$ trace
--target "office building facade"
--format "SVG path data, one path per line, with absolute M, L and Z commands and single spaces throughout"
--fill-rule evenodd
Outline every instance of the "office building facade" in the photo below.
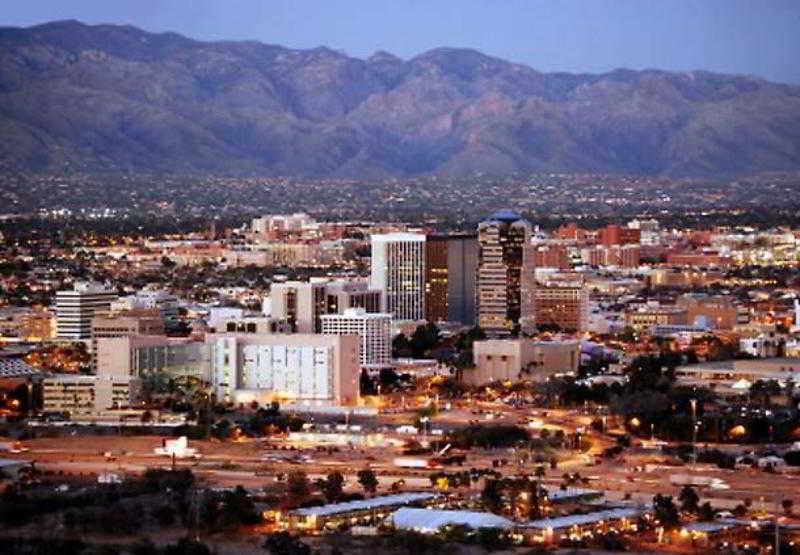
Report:
M 322 334 L 327 335 L 358 335 L 360 339 L 360 362 L 362 367 L 373 368 L 383 368 L 391 366 L 392 315 L 388 313 L 368 313 L 363 309 L 347 309 L 343 314 L 332 314 L 322 316 Z
M 56 312 L 56 337 L 60 339 L 78 341 L 91 339 L 92 327 L 92 321 L 95 316 L 109 311 L 111 304 L 118 297 L 115 292 L 107 290 L 96 284 L 86 283 L 78 283 L 73 290 L 57 291 L 55 300 Z
M 477 286 L 477 308 L 479 325 L 489 335 L 509 335 L 515 330 L 519 323 L 521 312 L 521 284 L 523 261 L 523 246 L 529 242 L 531 231 L 530 224 L 513 211 L 503 209 L 478 225 L 479 258 Z
M 370 313 L 381 312 L 382 293 L 379 289 L 371 288 L 366 280 L 333 280 L 312 278 L 309 282 L 293 281 L 273 284 L 270 294 L 269 312 L 274 321 L 288 322 L 292 330 L 298 333 L 320 333 L 322 329 L 321 316 L 327 314 L 341 314 L 352 308 L 361 308 Z
M 476 284 L 479 252 L 477 234 L 446 234 L 444 235 L 428 235 L 426 239 L 426 268 L 425 291 L 426 319 L 431 322 L 444 321 L 461 323 L 465 325 L 474 325 L 475 319 Z
M 552 327 L 562 331 L 578 332 L 587 331 L 589 319 L 589 293 L 582 277 L 574 276 L 569 278 L 557 278 L 549 279 L 542 283 L 537 283 L 534 292 L 534 310 L 536 326 L 540 329 L 544 327 Z
M 383 311 L 393 314 L 394 320 L 424 320 L 426 316 L 425 306 L 426 244 L 426 237 L 420 234 L 406 233 L 392 233 L 371 236 L 372 256 L 370 281 L 373 288 L 380 289 L 383 293 Z

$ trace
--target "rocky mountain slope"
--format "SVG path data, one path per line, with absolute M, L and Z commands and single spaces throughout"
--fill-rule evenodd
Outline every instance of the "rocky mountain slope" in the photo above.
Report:
M 190 174 L 343 176 L 366 177 L 401 176 L 435 173 L 454 175 L 555 171 L 711 176 L 800 169 L 800 86 L 777 84 L 755 78 L 699 72 L 683 73 L 619 70 L 600 75 L 545 73 L 469 50 L 440 48 L 405 61 L 382 51 L 363 61 L 326 48 L 296 50 L 253 42 L 199 42 L 172 33 L 154 34 L 126 26 L 89 26 L 67 20 L 29 28 L 0 28 L 0 168 L 32 171 L 159 172 Z

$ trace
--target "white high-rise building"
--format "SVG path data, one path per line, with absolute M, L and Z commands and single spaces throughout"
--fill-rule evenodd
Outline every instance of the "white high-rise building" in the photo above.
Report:
M 358 335 L 360 339 L 360 362 L 363 367 L 381 368 L 389 366 L 391 362 L 391 329 L 392 315 L 388 313 L 368 313 L 363 308 L 346 309 L 343 314 L 322 315 L 322 335 Z
M 111 302 L 118 298 L 117 293 L 105 289 L 94 283 L 76 283 L 73 290 L 58 291 L 55 298 L 57 338 L 72 340 L 89 340 L 92 336 L 92 320 L 96 314 L 110 311 Z
M 383 311 L 393 314 L 395 320 L 425 320 L 425 297 L 426 239 L 425 235 L 410 233 L 391 233 L 371 236 L 372 255 L 371 274 L 371 286 L 383 290 Z

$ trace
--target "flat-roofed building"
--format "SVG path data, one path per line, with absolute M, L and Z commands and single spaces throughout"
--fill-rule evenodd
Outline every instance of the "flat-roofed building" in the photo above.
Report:
M 520 323 L 522 307 L 522 275 L 524 246 L 528 244 L 531 233 L 531 225 L 518 214 L 510 210 L 500 210 L 478 224 L 479 259 L 478 266 L 477 297 L 478 325 L 490 335 L 497 336 L 509 335 L 516 331 Z
M 732 297 L 720 295 L 714 296 L 706 295 L 690 294 L 681 296 L 676 302 L 677 306 L 686 309 L 688 323 L 694 325 L 705 325 L 712 329 L 730 330 L 739 323 L 740 312 Z
M 476 369 L 464 372 L 464 379 L 475 385 L 500 380 L 527 380 L 542 381 L 555 374 L 577 372 L 580 361 L 580 343 L 576 341 L 537 341 L 530 339 L 522 338 L 518 339 L 492 339 L 475 341 L 473 345 L 473 361 Z
M 426 319 L 431 322 L 446 321 L 472 325 L 475 320 L 475 307 L 476 285 L 479 250 L 476 234 L 457 233 L 459 234 L 436 234 L 427 236 L 426 245 L 426 266 L 425 289 Z
M 112 301 L 117 299 L 117 293 L 106 289 L 96 283 L 76 283 L 73 290 L 57 291 L 55 300 L 56 312 L 56 336 L 60 339 L 79 341 L 91 339 L 92 320 L 97 314 L 108 312 Z
M 382 291 L 369 285 L 367 280 L 331 280 L 326 283 L 326 290 L 327 314 L 343 314 L 346 310 L 359 308 L 364 310 L 368 313 L 380 313 L 382 304 Z
M 360 339 L 360 362 L 363 367 L 374 368 L 385 368 L 391 366 L 392 315 L 388 313 L 368 313 L 363 309 L 348 309 L 342 314 L 331 314 L 322 316 L 322 333 L 326 335 L 358 335 Z
M 800 359 L 788 358 L 768 358 L 764 359 L 746 359 L 710 362 L 681 366 L 677 368 L 675 373 L 677 382 L 682 385 L 701 387 L 708 387 L 720 395 L 729 396 L 748 394 L 751 385 L 758 381 L 767 381 L 774 380 L 785 385 L 789 383 L 800 384 Z
M 383 311 L 393 314 L 396 320 L 420 321 L 425 319 L 426 236 L 421 234 L 395 232 L 397 233 L 371 235 L 371 272 L 370 281 L 373 288 L 380 289 L 383 293 Z
M 351 526 L 355 524 L 379 524 L 398 508 L 427 506 L 436 501 L 440 496 L 434 493 L 418 492 L 408 492 L 390 495 L 374 497 L 369 499 L 330 504 L 314 507 L 295 509 L 289 512 L 289 526 L 292 530 L 303 531 L 338 530 L 343 526 Z
M 184 338 L 171 338 L 164 336 L 148 336 L 142 335 L 102 339 L 98 341 L 97 358 L 97 375 L 142 377 L 149 374 L 164 373 L 174 377 L 190 376 L 206 382 L 211 380 L 212 347 L 208 344 Z
M 96 355 L 98 341 L 104 339 L 140 335 L 165 335 L 165 323 L 160 311 L 156 309 L 140 309 L 118 313 L 109 313 L 97 315 L 91 320 L 91 346 L 92 366 L 96 371 L 97 365 Z
M 589 316 L 589 293 L 582 277 L 572 275 L 568 277 L 558 275 L 537 283 L 533 294 L 535 322 L 537 327 L 551 326 L 564 331 L 582 332 L 588 328 Z
M 109 376 L 59 374 L 46 377 L 42 380 L 43 393 L 43 412 L 67 412 L 73 415 L 90 415 L 100 413 L 104 411 L 124 408 L 132 406 L 137 399 L 140 389 L 140 381 L 130 376 Z
M 340 336 L 312 334 L 277 335 L 267 334 L 208 334 L 205 341 L 213 346 L 212 384 L 220 399 L 229 399 L 238 403 L 282 401 L 310 405 L 353 405 L 358 401 L 360 368 L 359 357 L 360 338 L 356 335 L 344 335 Z
M 291 281 L 283 283 L 274 283 L 271 288 L 270 293 L 272 317 L 289 321 L 296 333 L 319 333 L 321 326 L 320 315 L 327 313 L 326 305 L 325 282 L 308 282 Z
M 273 319 L 287 321 L 297 333 L 320 333 L 322 328 L 321 323 L 321 316 L 325 314 L 341 314 L 346 310 L 352 308 L 362 308 L 371 313 L 381 312 L 383 292 L 379 289 L 371 286 L 364 280 L 335 280 L 313 278 L 309 282 L 291 281 L 273 284 L 270 293 L 270 314 Z
M 632 307 L 625 312 L 624 316 L 625 324 L 640 332 L 647 331 L 654 326 L 683 326 L 688 324 L 687 311 L 685 308 L 671 305 L 666 306 L 649 304 L 645 304 Z

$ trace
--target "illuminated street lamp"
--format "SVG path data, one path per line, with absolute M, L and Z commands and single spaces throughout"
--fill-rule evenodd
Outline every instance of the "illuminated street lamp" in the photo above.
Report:
M 693 398 L 689 400 L 690 402 L 692 413 L 693 426 L 692 449 L 692 462 L 695 466 L 697 459 L 696 445 L 698 428 L 697 415 L 696 409 L 697 407 L 697 399 Z
M 421 424 L 422 424 L 422 429 L 424 435 L 426 432 L 426 425 L 429 421 L 429 417 L 425 416 L 424 416 L 419 419 Z

